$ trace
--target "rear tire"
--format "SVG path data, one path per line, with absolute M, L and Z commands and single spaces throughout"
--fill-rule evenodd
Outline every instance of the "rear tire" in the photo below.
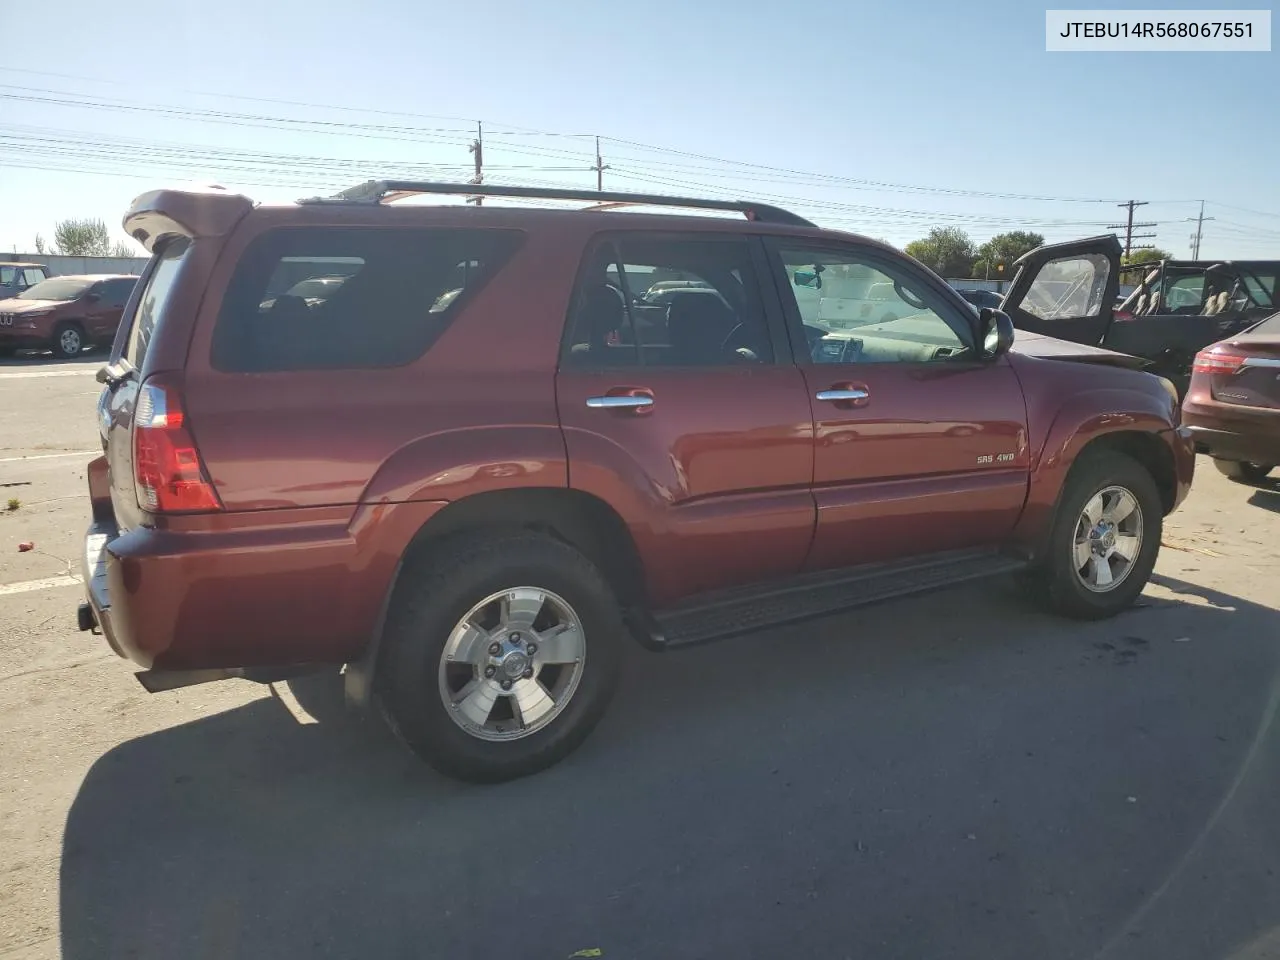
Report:
M 1155 480 L 1141 464 L 1126 455 L 1112 450 L 1083 454 L 1068 474 L 1042 564 L 1032 575 L 1031 582 L 1043 603 L 1058 614 L 1076 619 L 1105 619 L 1128 608 L 1144 588 L 1154 567 L 1162 536 L 1163 506 Z
M 1236 482 L 1248 485 L 1255 486 L 1262 484 L 1267 478 L 1269 473 L 1274 469 L 1275 465 L 1260 464 L 1248 462 L 1231 461 L 1214 458 L 1214 464 L 1223 475 Z
M 64 321 L 55 326 L 50 346 L 55 357 L 61 359 L 73 359 L 79 356 L 87 342 L 83 328 L 77 323 L 73 321 Z
M 378 671 L 377 697 L 390 726 L 420 757 L 443 774 L 475 782 L 499 782 L 531 774 L 554 764 L 577 748 L 598 723 L 617 685 L 625 629 L 618 604 L 602 573 L 578 551 L 555 538 L 524 532 L 451 537 L 403 569 L 387 617 Z M 562 651 L 561 636 L 573 642 L 567 659 Z M 547 649 L 531 651 L 534 641 Z

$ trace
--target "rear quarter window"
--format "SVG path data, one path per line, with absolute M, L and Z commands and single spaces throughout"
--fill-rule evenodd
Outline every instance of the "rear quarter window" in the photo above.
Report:
M 500 269 L 518 246 L 521 234 L 513 230 L 436 229 L 280 228 L 256 237 L 246 249 L 224 294 L 213 336 L 211 364 L 223 372 L 264 372 L 352 368 L 382 368 L 406 365 L 424 355 L 449 325 L 468 298 Z

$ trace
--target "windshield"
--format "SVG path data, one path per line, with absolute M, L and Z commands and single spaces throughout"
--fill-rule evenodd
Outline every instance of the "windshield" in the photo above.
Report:
M 96 281 L 80 278 L 58 277 L 44 280 L 34 285 L 18 295 L 17 299 L 28 300 L 55 301 L 65 301 L 77 299 Z

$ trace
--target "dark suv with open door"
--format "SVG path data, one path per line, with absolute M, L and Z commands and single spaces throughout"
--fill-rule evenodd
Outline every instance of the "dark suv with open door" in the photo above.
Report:
M 937 275 L 884 243 L 826 230 L 766 204 L 525 188 L 375 181 L 331 197 L 269 207 L 217 189 L 144 193 L 124 218 L 125 229 L 154 255 L 99 378 L 103 453 L 87 471 L 93 521 L 85 542 L 87 596 L 79 621 L 143 668 L 138 678 L 152 692 L 232 676 L 267 682 L 343 665 L 350 700 L 376 701 L 404 741 L 443 772 L 490 781 L 531 773 L 568 754 L 598 722 L 617 681 L 627 641 L 661 651 L 984 577 L 1015 573 L 1051 608 L 1069 617 L 1104 618 L 1126 608 L 1144 587 L 1159 550 L 1163 519 L 1188 493 L 1195 455 L 1177 423 L 1173 385 L 1132 368 L 1133 358 L 1015 331 L 1003 312 L 973 309 Z M 402 197 L 475 195 L 737 212 L 742 218 L 500 206 L 393 204 Z
M 1181 397 L 1188 391 L 1195 354 L 1215 342 L 1246 329 L 1280 307 L 1279 291 L 1280 262 L 1195 262 L 1167 261 L 1147 266 L 1144 280 L 1117 306 L 1122 246 L 1115 236 L 1109 235 L 1036 248 L 1021 258 L 1003 307 L 1018 329 L 1105 348 L 1146 360 L 1148 370 L 1173 381 Z

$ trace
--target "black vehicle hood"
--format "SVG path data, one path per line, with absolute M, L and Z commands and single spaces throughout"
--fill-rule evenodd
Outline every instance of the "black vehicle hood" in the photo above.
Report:
M 1097 347 L 1062 340 L 1023 330 L 1017 330 L 1011 351 L 1042 358 L 1106 365 L 1140 370 L 1152 365 L 1149 360 Z

